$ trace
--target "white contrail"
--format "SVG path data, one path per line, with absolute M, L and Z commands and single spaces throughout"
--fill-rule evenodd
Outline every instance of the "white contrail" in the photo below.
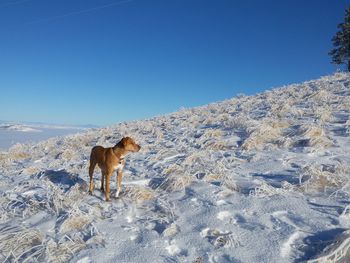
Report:
M 0 4 L 0 8 L 14 5 L 30 1 L 32 0 L 18 0 L 20 1 L 15 1 L 2 4 Z
M 55 20 L 57 19 L 66 17 L 80 14 L 85 13 L 91 12 L 97 10 L 109 7 L 122 4 L 133 1 L 134 0 L 122 0 L 124 1 L 120 1 L 107 4 L 90 8 L 86 9 L 79 10 L 64 14 L 50 17 L 36 20 L 37 21 L 34 21 L 26 23 L 27 24 L 35 24 L 39 23 L 44 22 Z M 24 1 L 28 1 L 30 0 L 26 0 Z

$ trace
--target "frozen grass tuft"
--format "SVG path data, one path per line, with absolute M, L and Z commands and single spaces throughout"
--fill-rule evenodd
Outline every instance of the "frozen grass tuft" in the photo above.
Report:
M 63 222 L 60 227 L 60 230 L 59 230 L 61 234 L 65 234 L 70 232 L 73 231 L 78 231 L 82 230 L 85 226 L 92 222 L 93 218 L 90 216 L 81 212 L 80 210 L 76 210 L 76 211 L 71 212 Z
M 326 191 L 329 189 L 333 189 L 341 187 L 344 183 L 345 178 L 342 173 L 339 173 L 341 170 L 340 166 L 332 171 L 325 168 L 319 165 L 312 164 L 304 167 L 300 176 L 300 182 L 302 182 L 303 177 L 307 178 L 301 185 L 301 189 L 307 192 L 315 192 Z
M 154 191 L 148 188 L 142 186 L 134 185 L 132 186 L 125 186 L 124 190 L 123 191 L 125 196 L 130 199 L 139 203 L 141 203 L 152 199 L 156 196 L 155 195 Z
M 239 186 L 238 186 L 236 181 L 231 177 L 233 176 L 225 175 L 223 178 L 221 185 L 229 190 L 233 192 L 240 192 L 240 190 Z
M 163 174 L 167 176 L 171 174 L 180 173 L 184 172 L 183 171 L 183 169 L 180 165 L 176 164 L 172 164 L 170 165 L 163 170 Z
M 171 224 L 165 229 L 162 234 L 165 237 L 170 237 L 174 236 L 180 231 L 179 226 L 174 223 Z
M 204 149 L 208 150 L 219 151 L 227 150 L 231 148 L 231 147 L 228 143 L 223 140 L 219 139 L 221 140 L 211 141 L 209 142 L 204 145 Z
M 4 262 L 21 262 L 25 260 L 28 261 L 31 259 L 36 260 L 42 256 L 44 252 L 43 245 L 43 236 L 39 230 L 33 229 L 27 229 L 17 226 L 9 226 L 3 225 L 0 229 L 0 259 Z
M 334 121 L 334 118 L 332 108 L 329 106 L 316 106 L 314 110 L 314 114 L 317 119 L 323 123 Z
M 66 235 L 62 238 L 62 239 L 57 242 L 51 239 L 46 243 L 46 258 L 47 262 L 54 262 L 61 263 L 66 262 L 74 256 L 74 254 L 83 249 L 87 246 L 86 242 L 82 239 L 77 237 L 75 238 L 71 238 Z
M 23 169 L 23 173 L 29 175 L 29 176 L 32 175 L 39 173 L 42 170 L 39 167 L 35 166 L 30 166 L 28 167 L 27 167 Z
M 291 125 L 286 121 L 267 120 L 254 127 L 251 127 L 247 129 L 249 133 L 249 137 L 246 139 L 242 145 L 243 150 L 261 150 L 267 147 L 267 145 L 273 145 L 276 147 L 279 143 L 281 139 L 283 130 L 287 129 Z
M 317 104 L 323 104 L 323 105 L 331 100 L 332 96 L 331 92 L 329 92 L 326 88 L 321 86 L 321 88 L 310 96 L 309 99 L 311 99 Z
M 0 168 L 7 170 L 9 169 L 15 164 L 19 162 L 22 162 L 31 157 L 30 150 L 28 146 L 27 145 L 19 144 L 15 144 L 6 152 L 0 152 Z
M 277 188 L 270 185 L 264 181 L 259 185 L 252 190 L 251 190 L 249 194 L 250 196 L 259 197 L 267 197 L 275 195 L 286 195 L 292 191 L 293 190 L 295 190 L 295 186 L 294 186 L 287 182 L 283 182 L 281 188 Z
M 302 117 L 304 114 L 305 113 L 303 109 L 299 108 L 295 105 L 295 101 L 292 100 L 294 99 L 287 98 L 289 99 L 281 104 L 272 104 L 271 107 L 271 115 L 276 117 L 280 119 L 285 118 L 290 116 L 296 118 Z
M 9 158 L 9 154 L 7 153 L 0 152 L 0 168 L 5 169 L 7 169 L 12 166 L 13 163 L 10 157 Z
M 193 176 L 184 174 L 180 175 L 181 174 L 174 174 L 169 176 L 159 185 L 159 187 L 160 189 L 171 192 L 173 191 L 177 191 L 182 190 L 186 187 L 190 185 L 194 180 Z
M 332 146 L 334 146 L 334 142 L 332 140 L 328 135 L 327 137 L 326 131 L 322 127 L 315 125 L 302 125 L 300 128 L 305 139 L 309 141 L 308 146 L 311 146 L 315 148 L 328 148 Z
M 208 152 L 206 151 L 196 151 L 187 156 L 183 163 L 186 167 L 191 167 L 197 164 L 198 164 L 204 167 L 205 162 L 207 162 L 208 156 Z M 178 170 L 183 169 L 179 167 L 181 166 L 177 167 L 179 168 Z M 184 172 L 183 170 L 182 172 Z

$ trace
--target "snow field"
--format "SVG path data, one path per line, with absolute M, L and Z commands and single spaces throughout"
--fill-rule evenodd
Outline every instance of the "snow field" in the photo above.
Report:
M 330 254 L 337 249 L 337 241 L 341 235 L 345 241 L 342 251 L 347 249 L 345 230 L 349 225 L 349 155 L 350 79 L 348 74 L 339 73 L 319 79 L 292 85 L 251 96 L 243 96 L 197 108 L 181 110 L 175 113 L 146 120 L 123 123 L 100 129 L 92 129 L 82 133 L 65 137 L 57 137 L 35 144 L 18 144 L 0 154 L 0 261 L 53 262 L 299 262 L 324 256 L 325 251 Z M 94 145 L 112 146 L 126 135 L 133 137 L 142 147 L 141 152 L 127 156 L 122 189 L 120 198 L 114 198 L 116 187 L 115 175 L 111 180 L 112 202 L 106 203 L 99 189 L 100 170 L 95 171 L 95 190 L 92 196 L 87 194 L 89 153 Z

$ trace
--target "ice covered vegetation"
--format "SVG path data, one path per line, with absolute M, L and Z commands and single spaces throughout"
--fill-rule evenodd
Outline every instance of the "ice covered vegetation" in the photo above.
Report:
M 201 262 L 349 262 L 350 190 L 350 74 L 337 73 L 320 79 L 275 89 L 253 96 L 242 96 L 201 107 L 181 110 L 175 113 L 146 120 L 123 123 L 110 127 L 89 130 L 72 136 L 54 138 L 35 144 L 16 144 L 7 151 L 0 153 L 0 262 Z M 116 190 L 114 175 L 111 186 L 111 202 L 105 202 L 99 187 L 101 175 L 96 168 L 94 195 L 88 195 L 88 161 L 91 148 L 96 145 L 108 147 L 116 144 L 124 136 L 131 136 L 142 146 L 141 151 L 126 157 L 122 193 L 118 199 L 113 196 Z

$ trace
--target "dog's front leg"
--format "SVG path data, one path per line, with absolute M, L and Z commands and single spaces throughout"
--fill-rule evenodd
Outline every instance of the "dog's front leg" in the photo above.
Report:
M 89 193 L 92 194 L 94 189 L 94 185 L 93 176 L 94 169 L 96 165 L 96 163 L 94 163 L 94 162 L 90 160 L 89 175 L 90 180 L 89 187 Z
M 105 178 L 106 180 L 105 184 L 106 182 L 105 187 L 105 197 L 106 201 L 110 201 L 110 178 L 112 173 L 111 172 L 107 172 L 109 173 L 106 173 Z
M 117 187 L 116 198 L 118 198 L 121 190 L 122 175 L 122 171 L 120 169 L 117 173 Z

